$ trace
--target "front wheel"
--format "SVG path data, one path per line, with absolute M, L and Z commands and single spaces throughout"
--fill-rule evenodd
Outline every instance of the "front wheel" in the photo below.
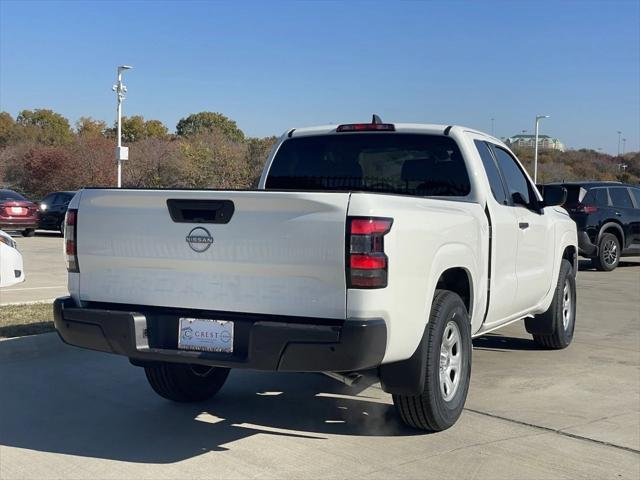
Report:
M 224 384 L 229 373 L 229 368 L 213 367 L 199 365 L 168 363 L 163 362 L 144 367 L 148 382 L 157 394 L 172 401 L 181 402 L 195 402 L 207 400 L 215 395 Z
M 437 289 L 432 305 L 429 321 L 425 331 L 427 346 L 424 390 L 421 394 L 413 396 L 393 395 L 393 401 L 404 423 L 413 428 L 431 431 L 442 431 L 452 426 L 461 415 L 466 399 L 470 380 L 472 347 L 469 315 L 462 300 L 456 293 Z
M 564 258 L 561 263 L 558 281 L 552 302 L 548 310 L 542 314 L 535 317 L 530 322 L 541 322 L 549 327 L 550 333 L 541 334 L 539 333 L 534 333 L 533 338 L 536 343 L 541 346 L 548 349 L 563 349 L 569 346 L 572 341 L 575 327 L 576 309 L 576 288 L 575 277 L 571 263 Z

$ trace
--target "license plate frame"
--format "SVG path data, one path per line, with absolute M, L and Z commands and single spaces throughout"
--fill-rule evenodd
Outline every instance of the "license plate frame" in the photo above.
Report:
M 201 352 L 233 354 L 234 332 L 234 322 L 225 320 L 199 318 L 185 317 L 180 317 L 178 323 L 178 349 Z

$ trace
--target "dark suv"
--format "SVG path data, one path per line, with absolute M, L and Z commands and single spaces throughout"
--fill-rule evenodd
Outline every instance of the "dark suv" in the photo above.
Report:
M 59 192 L 53 192 L 45 196 L 39 203 L 39 228 L 45 230 L 54 230 L 62 232 L 64 220 L 69 203 L 76 193 L 75 191 L 63 191 Z
M 568 194 L 564 207 L 577 224 L 580 255 L 591 258 L 594 266 L 599 270 L 610 271 L 617 267 L 621 256 L 640 255 L 640 186 L 611 182 L 571 182 L 559 184 L 566 188 Z

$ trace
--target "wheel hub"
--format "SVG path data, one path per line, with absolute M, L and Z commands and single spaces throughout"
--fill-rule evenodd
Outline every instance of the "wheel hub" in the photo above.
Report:
M 455 395 L 460 383 L 462 364 L 461 336 L 460 331 L 456 323 L 451 320 L 446 324 L 443 334 L 441 345 L 439 367 L 439 379 L 440 389 L 442 396 L 445 401 L 450 401 Z
M 563 294 L 562 313 L 563 327 L 565 331 L 568 329 L 572 319 L 574 304 L 572 297 L 571 285 L 568 278 L 564 284 Z
M 607 240 L 603 246 L 603 256 L 604 260 L 608 265 L 612 265 L 616 262 L 617 256 L 617 246 L 613 240 Z

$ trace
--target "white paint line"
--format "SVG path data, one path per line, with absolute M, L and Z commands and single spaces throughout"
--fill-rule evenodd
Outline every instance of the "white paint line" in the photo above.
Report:
M 68 288 L 64 285 L 60 286 L 39 287 L 19 288 L 8 288 L 2 291 L 3 292 L 8 292 L 25 291 L 34 290 L 49 289 Z
M 36 304 L 52 304 L 55 300 L 55 298 L 51 298 L 49 299 L 38 300 L 28 301 L 22 301 L 14 302 L 0 303 L 0 307 L 7 306 L 31 305 Z

